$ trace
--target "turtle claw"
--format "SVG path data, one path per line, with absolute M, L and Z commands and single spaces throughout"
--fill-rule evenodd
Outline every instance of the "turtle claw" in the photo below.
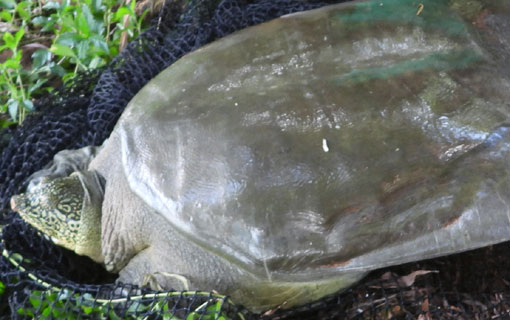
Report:
M 128 255 L 124 241 L 119 237 L 114 237 L 112 238 L 109 246 L 103 246 L 102 251 L 105 260 L 104 261 L 107 271 L 112 272 L 117 272 L 123 268 L 124 268 L 127 263 L 134 254 L 134 253 Z
M 142 287 L 148 287 L 153 290 L 161 291 L 170 289 L 178 291 L 188 291 L 190 287 L 189 280 L 185 277 L 181 275 L 164 272 L 153 272 L 155 273 L 145 274 L 142 283 Z

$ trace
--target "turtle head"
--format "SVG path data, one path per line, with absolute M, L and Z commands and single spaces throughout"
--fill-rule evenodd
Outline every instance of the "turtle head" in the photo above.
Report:
M 11 206 L 14 211 L 18 212 L 24 220 L 45 234 L 52 238 L 55 243 L 71 250 L 75 250 L 78 236 L 84 193 L 82 186 L 77 176 L 71 176 L 42 182 L 36 187 L 26 193 L 11 197 Z
M 51 237 L 54 243 L 82 255 L 86 255 L 98 262 L 102 262 L 100 235 L 100 206 L 91 204 L 91 198 L 89 193 L 80 173 L 76 172 L 67 177 L 62 177 L 43 181 L 23 194 L 11 197 L 11 207 L 27 222 L 43 233 Z

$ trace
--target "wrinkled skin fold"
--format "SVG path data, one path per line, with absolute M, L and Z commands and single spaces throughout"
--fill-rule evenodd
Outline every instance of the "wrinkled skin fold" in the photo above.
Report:
M 288 308 L 345 288 L 372 269 L 477 248 L 510 239 L 510 22 L 510 6 L 503 1 L 424 1 L 421 10 L 408 0 L 351 2 L 288 16 L 230 35 L 185 56 L 153 79 L 129 104 L 111 136 L 89 167 L 106 179 L 102 218 L 102 250 L 107 268 L 120 272 L 122 281 L 142 284 L 146 274 L 160 274 L 152 278 L 163 287 L 179 289 L 181 284 L 173 278 L 161 279 L 162 272 L 185 276 L 191 289 L 219 290 L 256 311 L 283 304 Z

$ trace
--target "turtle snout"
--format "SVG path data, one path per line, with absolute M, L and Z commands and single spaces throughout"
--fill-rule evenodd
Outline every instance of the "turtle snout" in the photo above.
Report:
M 12 210 L 16 212 L 20 212 L 25 206 L 22 204 L 24 204 L 23 197 L 20 195 L 16 195 L 12 197 L 11 196 L 10 205 Z
M 13 196 L 10 201 L 10 205 L 12 210 L 17 212 L 18 210 L 16 205 L 17 201 L 17 196 Z

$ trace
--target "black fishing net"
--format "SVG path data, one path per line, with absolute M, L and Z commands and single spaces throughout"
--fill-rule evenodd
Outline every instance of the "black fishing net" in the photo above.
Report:
M 58 150 L 77 148 L 88 145 L 100 145 L 108 136 L 126 104 L 149 80 L 184 54 L 232 32 L 288 13 L 310 9 L 339 1 L 257 0 L 197 1 L 184 4 L 178 1 L 167 2 L 148 30 L 135 40 L 105 69 L 80 75 L 72 84 L 36 102 L 36 111 L 21 128 L 4 130 L 0 137 L 2 152 L 0 160 L 0 198 L 3 256 L 0 261 L 0 318 L 70 318 L 85 319 L 108 318 L 185 319 L 375 319 L 433 319 L 498 319 L 509 318 L 510 302 L 510 254 L 506 243 L 453 256 L 395 267 L 374 272 L 358 285 L 344 292 L 313 303 L 289 310 L 271 310 L 262 315 L 251 314 L 240 306 L 233 305 L 229 299 L 214 292 L 155 292 L 113 283 L 116 277 L 88 259 L 56 246 L 9 210 L 9 198 L 23 190 L 28 175 L 42 168 Z

